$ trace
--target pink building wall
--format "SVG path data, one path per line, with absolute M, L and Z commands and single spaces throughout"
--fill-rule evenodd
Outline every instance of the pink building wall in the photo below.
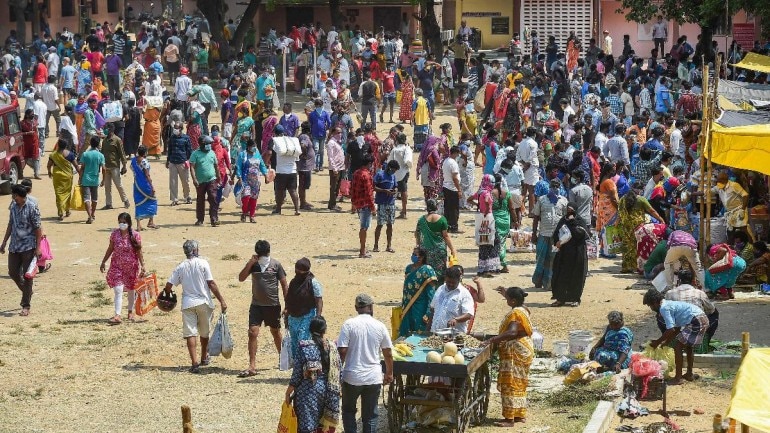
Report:
M 615 12 L 622 4 L 618 1 L 602 1 L 600 11 L 600 22 L 598 32 L 601 36 L 604 30 L 609 30 L 613 41 L 613 55 L 618 56 L 622 53 L 623 45 L 623 34 L 630 34 L 630 43 L 639 57 L 650 57 L 650 52 L 654 47 L 654 42 L 650 40 L 639 40 L 637 23 L 626 21 L 626 15 Z M 675 21 L 669 21 L 668 30 L 669 37 L 664 47 L 667 53 L 673 43 L 681 36 L 686 35 L 688 42 L 695 46 L 700 30 L 698 24 L 687 23 L 680 26 Z M 718 42 L 719 51 L 725 51 L 732 41 L 732 37 L 723 35 L 715 35 L 714 40 Z M 733 23 L 744 23 L 751 22 L 744 11 L 739 11 L 733 18 Z M 755 28 L 755 39 L 759 39 L 761 28 L 758 22 Z M 602 43 L 597 40 L 597 44 Z M 743 47 L 749 49 L 751 47 Z

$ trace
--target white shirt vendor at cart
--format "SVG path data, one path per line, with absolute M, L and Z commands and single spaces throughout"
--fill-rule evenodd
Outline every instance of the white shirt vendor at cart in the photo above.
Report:
M 461 284 L 459 284 L 459 278 L 453 282 L 449 276 L 445 276 L 448 282 L 438 288 L 431 303 L 431 307 L 433 314 L 431 328 L 431 332 L 450 327 L 448 324 L 452 319 L 455 322 L 453 328 L 456 332 L 467 333 L 469 320 L 474 316 L 475 312 L 474 301 L 470 292 Z M 455 289 L 448 288 L 447 285 L 455 282 Z

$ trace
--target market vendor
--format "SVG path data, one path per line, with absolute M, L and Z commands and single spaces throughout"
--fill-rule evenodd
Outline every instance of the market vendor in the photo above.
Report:
M 673 289 L 666 291 L 664 296 L 666 300 L 687 302 L 700 308 L 707 316 L 709 323 L 705 336 L 710 339 L 715 333 L 718 327 L 719 317 L 719 312 L 710 300 L 705 292 L 693 286 L 694 278 L 693 272 L 689 269 L 683 269 L 677 272 L 679 285 Z M 665 323 L 661 315 L 657 314 L 657 321 L 658 327 L 663 334 L 666 329 Z
M 727 244 L 718 244 L 710 246 L 708 250 L 708 255 L 712 264 L 709 268 L 705 275 L 705 288 L 710 298 L 721 300 L 734 299 L 733 289 L 740 275 L 745 271 L 747 264 L 745 260 L 741 257 Z
M 662 293 L 654 288 L 646 292 L 643 299 L 643 303 L 656 313 L 660 314 L 664 322 L 666 330 L 660 338 L 651 342 L 651 347 L 656 348 L 676 339 L 675 349 L 675 361 L 676 373 L 674 378 L 669 383 L 673 385 L 678 385 L 688 381 L 694 381 L 699 377 L 692 372 L 694 357 L 693 346 L 700 344 L 707 330 L 709 323 L 707 316 L 699 307 L 686 302 L 665 300 Z M 683 375 L 683 354 L 685 350 L 688 356 L 687 365 L 687 373 Z
M 462 269 L 458 266 L 454 266 L 446 270 L 444 284 L 437 289 L 431 303 L 431 315 L 429 324 L 431 332 L 435 332 L 441 329 L 451 328 L 457 333 L 467 333 L 468 329 L 468 323 L 473 317 L 475 313 L 474 306 L 474 300 L 471 294 L 464 285 L 460 284 L 462 276 Z
M 589 358 L 601 364 L 603 371 L 613 371 L 618 373 L 624 368 L 628 368 L 632 352 L 633 334 L 629 328 L 624 326 L 624 322 L 623 313 L 616 311 L 612 311 L 607 315 L 608 325 L 603 336 L 590 351 Z

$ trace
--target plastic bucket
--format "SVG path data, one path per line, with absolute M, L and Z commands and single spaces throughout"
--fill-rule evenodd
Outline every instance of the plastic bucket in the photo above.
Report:
M 594 338 L 592 334 L 588 331 L 582 330 L 578 330 L 574 331 L 570 331 L 569 336 L 569 354 L 574 355 L 578 353 L 583 353 L 587 354 L 590 350 L 592 346 Z
M 569 354 L 569 343 L 565 341 L 555 341 L 553 344 L 553 355 L 556 357 L 565 356 Z

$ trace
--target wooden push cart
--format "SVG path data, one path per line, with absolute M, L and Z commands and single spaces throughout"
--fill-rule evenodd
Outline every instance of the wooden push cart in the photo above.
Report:
M 491 380 L 488 362 L 492 353 L 492 346 L 487 346 L 476 356 L 462 365 L 429 363 L 425 362 L 424 354 L 433 349 L 422 347 L 415 344 L 415 361 L 394 361 L 394 380 L 388 387 L 387 405 L 389 428 L 391 433 L 402 433 L 410 419 L 411 409 L 417 406 L 436 408 L 441 407 L 452 408 L 456 433 L 464 433 L 471 423 L 478 424 L 486 419 L 489 402 Z M 427 390 L 436 390 L 446 397 L 444 401 L 420 399 L 415 393 L 416 388 Z M 412 342 L 419 341 L 421 337 L 411 336 L 407 341 Z M 432 384 L 430 378 L 447 378 Z

